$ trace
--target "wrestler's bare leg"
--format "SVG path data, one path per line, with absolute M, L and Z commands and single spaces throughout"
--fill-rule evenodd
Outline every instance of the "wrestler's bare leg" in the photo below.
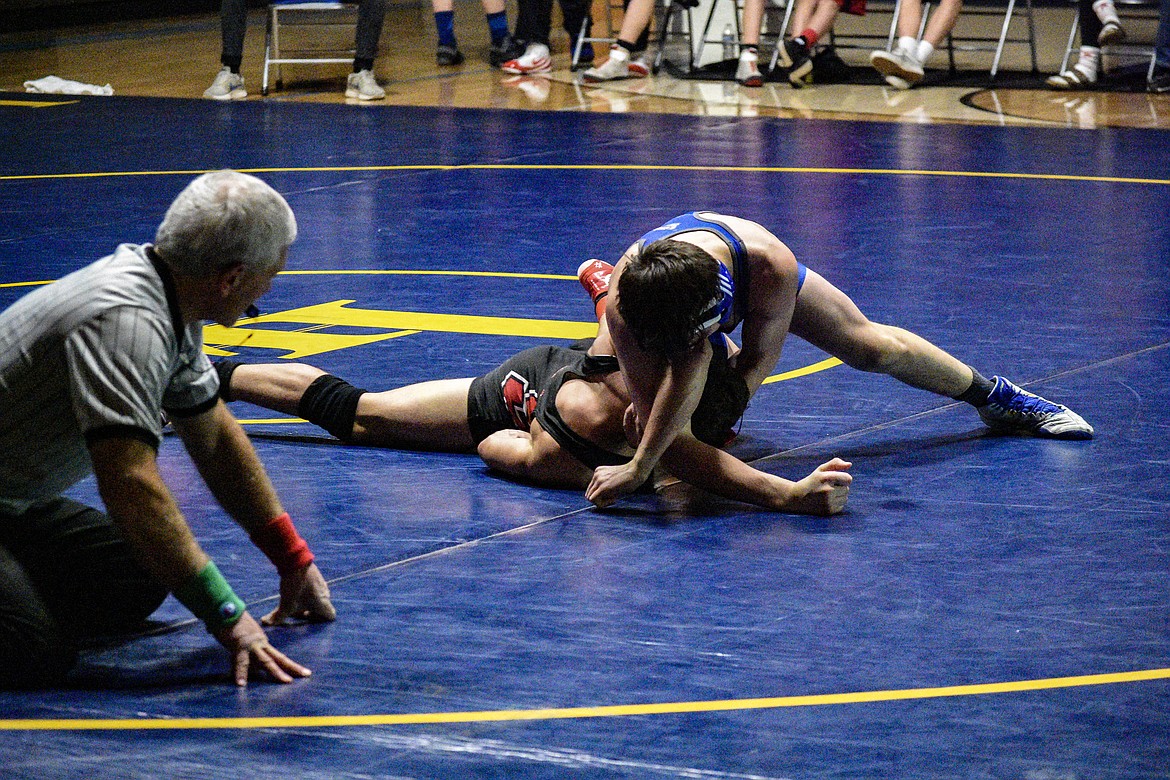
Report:
M 470 451 L 474 446 L 467 419 L 467 398 L 472 379 L 461 378 L 425 382 L 381 392 L 367 392 L 359 398 L 351 441 L 377 446 L 457 451 Z M 232 374 L 230 392 L 233 400 L 245 401 L 291 415 L 297 415 L 299 403 L 307 388 L 325 372 L 308 364 L 246 364 L 238 366 Z
M 859 370 L 886 374 L 911 386 L 952 398 L 959 396 L 972 385 L 973 375 L 970 367 L 919 336 L 903 329 L 870 321 L 849 297 L 814 271 L 809 270 L 795 306 L 790 332 Z

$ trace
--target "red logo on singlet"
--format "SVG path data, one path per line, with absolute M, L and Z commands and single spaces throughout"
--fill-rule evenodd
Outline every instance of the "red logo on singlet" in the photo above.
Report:
M 521 430 L 529 430 L 531 421 L 536 410 L 538 394 L 535 390 L 530 389 L 528 380 L 515 372 L 511 370 L 502 383 L 502 391 L 505 403 L 511 415 L 514 424 Z

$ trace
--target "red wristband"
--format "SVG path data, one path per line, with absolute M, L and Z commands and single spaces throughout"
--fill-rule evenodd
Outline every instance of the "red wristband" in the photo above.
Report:
M 307 566 L 314 561 L 314 556 L 304 539 L 298 534 L 287 512 L 267 522 L 251 534 L 252 541 L 270 560 L 282 576 Z

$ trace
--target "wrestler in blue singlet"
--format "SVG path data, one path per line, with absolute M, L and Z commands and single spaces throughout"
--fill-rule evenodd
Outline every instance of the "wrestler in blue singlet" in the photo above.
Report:
M 672 238 L 684 233 L 701 230 L 713 233 L 722 239 L 728 246 L 731 255 L 734 280 L 724 264 L 719 263 L 720 283 L 723 299 L 718 306 L 720 331 L 728 334 L 742 321 L 747 309 L 750 279 L 747 249 L 742 239 L 728 227 L 710 216 L 713 212 L 685 212 L 643 235 L 637 242 L 639 249 L 655 241 Z M 798 262 L 798 276 L 797 295 L 803 285 L 807 271 L 806 267 Z

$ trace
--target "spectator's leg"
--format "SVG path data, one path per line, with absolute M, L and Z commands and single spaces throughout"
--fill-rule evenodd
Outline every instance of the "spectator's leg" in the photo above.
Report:
M 364 70 L 373 70 L 373 65 L 376 55 L 385 17 L 386 7 L 385 0 L 362 0 L 360 4 L 355 37 L 355 57 L 353 69 L 354 73 Z
M 221 9 L 221 35 L 222 39 L 221 64 L 227 67 L 234 73 L 239 73 L 243 54 L 243 47 L 247 23 L 247 0 L 222 0 Z

